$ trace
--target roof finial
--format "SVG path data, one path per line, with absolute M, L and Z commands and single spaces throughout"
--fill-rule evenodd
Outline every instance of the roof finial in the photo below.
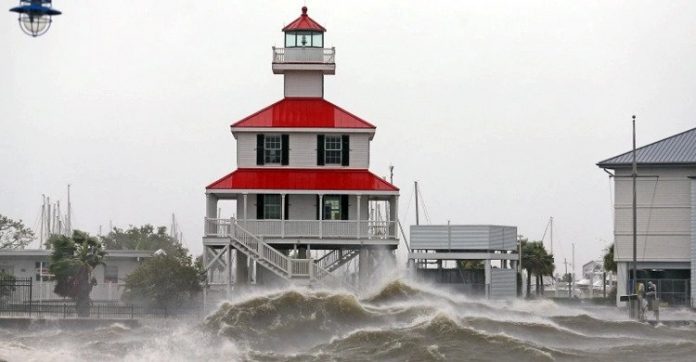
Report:
M 303 6 L 301 10 L 302 10 L 302 15 L 307 15 L 307 10 L 308 10 L 306 6 Z

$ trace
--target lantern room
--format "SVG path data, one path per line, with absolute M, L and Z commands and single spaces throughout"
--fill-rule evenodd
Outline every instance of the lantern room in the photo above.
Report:
M 319 81 L 318 86 L 322 87 L 321 76 L 325 74 L 335 74 L 335 48 L 325 47 L 324 34 L 327 30 L 321 25 L 309 17 L 306 5 L 302 10 L 301 15 L 282 29 L 284 36 L 284 48 L 273 47 L 273 73 L 278 74 L 284 74 L 293 73 L 292 77 L 301 77 L 299 72 L 303 72 L 304 76 L 314 78 Z
M 282 29 L 285 34 L 285 48 L 302 47 L 324 48 L 324 41 L 323 36 L 326 29 L 308 16 L 306 6 L 302 7 L 302 12 L 301 16 Z

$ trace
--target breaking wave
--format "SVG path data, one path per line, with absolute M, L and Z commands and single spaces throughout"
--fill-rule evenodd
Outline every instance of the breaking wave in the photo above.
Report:
M 0 360 L 16 361 L 35 360 L 148 360 L 152 361 L 217 360 L 268 361 L 448 361 L 473 360 L 517 361 L 588 360 L 674 361 L 691 360 L 696 353 L 696 328 L 694 324 L 675 327 L 664 325 L 653 326 L 629 321 L 614 308 L 604 307 L 575 308 L 556 304 L 551 301 L 491 301 L 469 298 L 429 286 L 396 279 L 364 297 L 344 292 L 303 289 L 260 291 L 223 302 L 203 321 L 145 321 L 139 329 L 116 324 L 90 331 L 81 330 L 35 329 L 19 333 L 0 330 Z

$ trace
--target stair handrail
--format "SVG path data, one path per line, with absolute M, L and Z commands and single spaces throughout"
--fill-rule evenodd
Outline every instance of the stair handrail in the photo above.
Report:
M 326 280 L 329 279 L 335 282 L 343 287 L 349 291 L 357 294 L 359 292 L 357 288 L 352 284 L 347 282 L 342 279 L 335 276 L 329 271 L 323 268 L 317 263 L 311 263 L 313 269 L 314 269 L 313 273 L 315 280 L 319 281 L 326 285 L 327 284 Z
M 233 226 L 233 230 L 231 230 L 230 237 L 235 239 L 250 250 L 255 253 L 257 257 L 268 262 L 274 266 L 280 269 L 289 276 L 291 276 L 290 263 L 290 258 L 281 253 L 250 232 L 240 225 L 235 218 L 231 218 L 231 222 Z M 244 238 L 240 238 L 237 234 L 237 231 L 240 231 Z M 254 243 L 250 243 L 246 240 L 249 238 L 253 239 Z
M 236 218 L 231 218 L 232 229 L 230 233 L 230 237 L 236 240 L 256 255 L 256 257 L 267 262 L 282 271 L 289 278 L 296 276 L 302 276 L 311 277 L 314 271 L 308 267 L 307 273 L 299 272 L 293 268 L 293 262 L 301 261 L 310 264 L 316 264 L 310 259 L 297 259 L 288 257 L 240 225 Z M 244 237 L 243 239 L 237 236 L 237 231 L 240 231 Z M 253 239 L 255 243 L 249 243 L 246 239 L 249 238 Z
M 328 253 L 327 253 L 320 258 L 315 261 L 318 264 L 325 268 L 332 264 L 338 260 L 342 257 L 341 250 L 342 249 L 335 249 Z

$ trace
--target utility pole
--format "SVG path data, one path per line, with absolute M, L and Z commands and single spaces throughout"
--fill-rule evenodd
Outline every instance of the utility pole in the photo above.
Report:
M 636 294 L 637 292 L 636 286 L 637 270 L 637 178 L 638 174 L 637 172 L 636 149 L 636 116 L 632 115 L 632 141 L 633 145 L 632 154 L 632 176 L 633 194 L 632 205 L 633 221 L 632 225 L 633 237 L 633 257 L 631 294 Z M 632 308 L 628 308 L 634 312 L 633 316 L 637 316 L 636 310 L 637 306 L 636 301 L 631 301 Z
M 418 188 L 418 182 L 416 181 L 414 181 L 415 191 L 415 203 L 416 205 L 415 209 L 416 221 L 416 225 L 419 225 L 419 202 L 418 193 L 419 195 Z

